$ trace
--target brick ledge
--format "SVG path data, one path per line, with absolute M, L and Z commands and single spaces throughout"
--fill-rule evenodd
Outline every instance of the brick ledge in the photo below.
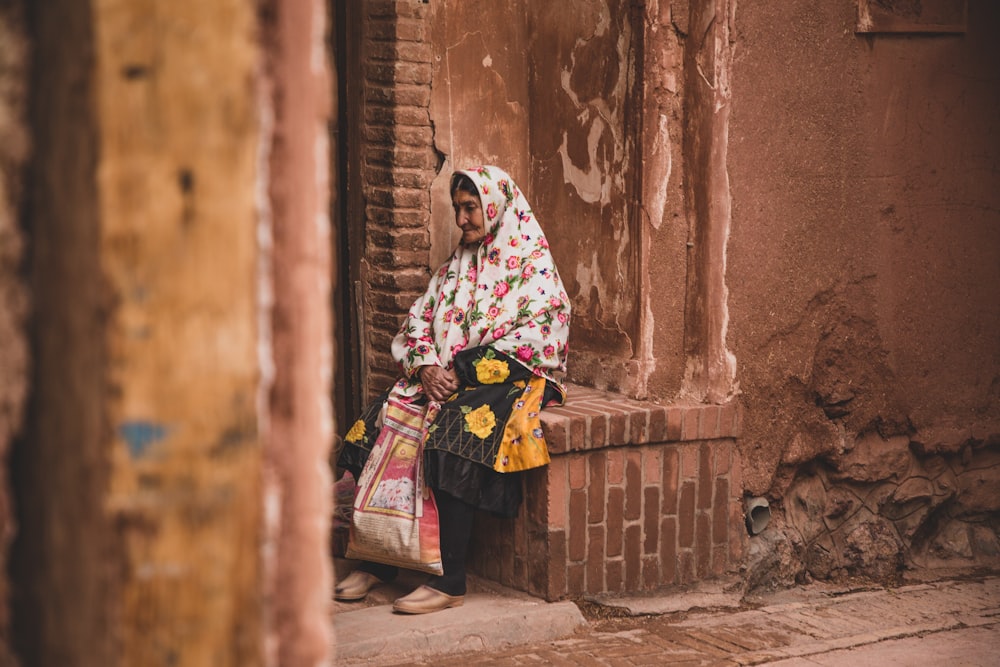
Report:
M 619 394 L 576 385 L 567 385 L 567 400 L 565 405 L 543 410 L 541 419 L 549 451 L 554 454 L 626 445 L 690 441 L 740 437 L 742 424 L 742 413 L 739 403 L 733 402 L 722 405 L 696 404 L 676 404 L 664 405 L 630 399 Z

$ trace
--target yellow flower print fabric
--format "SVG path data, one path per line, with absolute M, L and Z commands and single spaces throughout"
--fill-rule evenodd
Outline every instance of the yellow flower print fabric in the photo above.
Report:
M 363 440 L 366 433 L 366 425 L 364 419 L 358 419 L 353 425 L 344 438 L 347 442 L 356 443 Z
M 454 361 L 461 388 L 451 399 L 440 405 L 438 416 L 429 430 L 425 447 L 428 451 L 441 450 L 477 462 L 500 473 L 515 472 L 545 465 L 550 461 L 542 430 L 539 415 L 546 398 L 562 403 L 563 395 L 547 379 L 535 374 L 523 364 L 508 355 L 487 347 L 477 347 L 459 353 Z
M 475 363 L 476 375 L 479 382 L 483 384 L 495 384 L 505 382 L 510 375 L 509 366 L 507 362 L 497 359 L 491 348 L 482 359 Z
M 549 463 L 550 458 L 542 431 L 539 415 L 541 410 L 546 380 L 536 377 L 529 380 L 524 391 L 515 403 L 513 411 L 505 426 L 503 435 L 493 467 L 498 472 L 514 472 L 542 466 Z
M 472 433 L 481 439 L 487 438 L 492 434 L 496 424 L 496 417 L 488 405 L 483 405 L 473 410 L 469 408 L 465 416 L 466 430 Z

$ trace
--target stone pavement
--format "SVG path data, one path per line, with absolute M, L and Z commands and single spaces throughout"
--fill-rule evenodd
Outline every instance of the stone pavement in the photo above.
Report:
M 582 605 L 591 621 L 575 620 L 567 602 L 550 605 L 539 601 L 502 595 L 501 591 L 471 593 L 466 606 L 429 615 L 419 620 L 393 615 L 384 604 L 339 614 L 334 622 L 341 651 L 337 664 L 469 666 L 473 665 L 711 665 L 715 666 L 774 665 L 783 667 L 869 665 L 976 667 L 1000 665 L 1000 576 L 909 584 L 895 589 L 876 588 L 853 590 L 815 585 L 743 599 L 718 587 L 662 596 L 608 599 Z M 370 636 L 391 637 L 415 630 L 407 640 L 393 648 L 383 640 L 384 651 L 353 652 L 351 634 L 361 626 L 345 622 L 360 611 L 370 614 L 363 624 Z M 433 645 L 417 637 L 432 636 L 444 627 Z

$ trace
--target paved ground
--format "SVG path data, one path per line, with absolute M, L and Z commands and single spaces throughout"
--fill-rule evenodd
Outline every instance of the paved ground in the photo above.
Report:
M 980 667 L 1000 665 L 1000 577 L 936 581 L 891 589 L 847 590 L 817 585 L 741 600 L 719 588 L 663 596 L 605 600 L 601 606 L 584 603 L 585 621 L 572 603 L 547 604 L 499 589 L 477 588 L 464 607 L 416 618 L 394 615 L 384 603 L 362 608 L 342 608 L 335 618 L 339 652 L 337 664 L 466 666 L 471 665 L 714 665 L 775 665 L 783 667 L 869 665 Z

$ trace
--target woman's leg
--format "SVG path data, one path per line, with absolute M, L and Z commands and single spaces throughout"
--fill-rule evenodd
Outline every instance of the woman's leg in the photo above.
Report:
M 434 493 L 439 515 L 440 533 L 440 543 L 444 575 L 431 578 L 426 585 L 452 596 L 460 596 L 466 594 L 466 577 L 465 564 L 475 511 L 474 507 L 443 491 L 435 490 Z
M 369 561 L 361 561 L 356 568 L 356 570 L 368 573 L 378 577 L 381 581 L 386 582 L 392 581 L 398 575 L 398 568 L 395 566 Z

